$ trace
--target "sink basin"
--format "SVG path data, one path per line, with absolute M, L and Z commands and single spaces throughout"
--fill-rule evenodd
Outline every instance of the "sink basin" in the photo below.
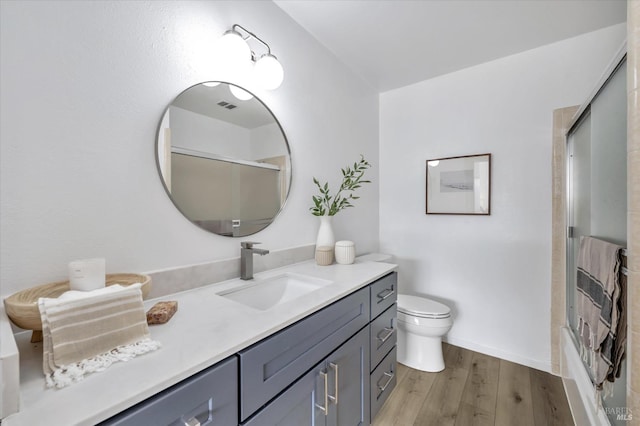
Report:
M 292 273 L 285 273 L 274 277 L 264 278 L 256 278 L 245 285 L 218 293 L 217 294 L 235 302 L 260 310 L 267 310 L 275 306 L 295 299 L 315 290 L 332 283 L 332 281 L 304 275 Z

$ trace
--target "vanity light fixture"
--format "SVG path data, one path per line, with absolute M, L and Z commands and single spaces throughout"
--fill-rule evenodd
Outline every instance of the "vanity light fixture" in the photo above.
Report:
M 225 61 L 231 61 L 238 66 L 239 70 L 244 70 L 245 66 L 250 66 L 253 79 L 264 89 L 271 90 L 277 89 L 282 83 L 284 75 L 283 67 L 277 59 L 271 52 L 269 45 L 254 34 L 238 24 L 234 24 L 230 30 L 226 31 L 218 42 L 219 53 L 224 56 Z M 254 39 L 266 47 L 267 52 L 259 56 L 252 50 L 248 43 L 249 39 Z
M 233 96 L 240 100 L 248 100 L 253 98 L 253 95 L 241 88 L 230 84 L 229 89 Z

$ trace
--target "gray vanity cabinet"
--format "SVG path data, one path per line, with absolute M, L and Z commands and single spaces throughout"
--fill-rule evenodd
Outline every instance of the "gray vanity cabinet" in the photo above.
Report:
M 99 426 L 155 426 L 159 425 L 178 426 L 189 425 L 212 426 L 234 426 L 238 424 L 237 413 L 237 358 L 234 356 L 218 363 L 135 406 L 103 422 Z
M 395 385 L 396 353 L 396 317 L 397 273 L 393 272 L 239 352 L 235 355 L 195 375 L 102 423 L 100 425 L 135 426 L 177 425 L 224 426 L 263 426 L 268 425 L 291 426 L 368 426 Z
M 370 331 L 371 335 L 370 344 L 370 369 L 371 373 L 370 382 L 370 395 L 371 419 L 372 421 L 396 385 L 396 373 L 397 359 L 396 354 L 397 332 L 397 273 L 393 272 L 371 284 L 370 289 L 371 316 Z
M 280 425 L 285 426 L 360 426 L 369 424 L 369 329 L 365 327 L 303 376 L 284 392 L 242 425 L 246 426 Z
M 395 386 L 396 350 L 396 321 L 397 273 L 393 272 L 367 286 L 239 353 L 240 365 L 240 416 L 243 426 L 281 425 L 285 426 L 320 425 L 352 426 L 369 424 Z
M 245 421 L 307 372 L 310 368 L 319 363 L 363 328 L 368 326 L 370 318 L 369 309 L 369 288 L 365 287 L 246 349 L 239 352 L 240 370 L 240 421 Z M 368 349 L 366 359 L 369 360 Z

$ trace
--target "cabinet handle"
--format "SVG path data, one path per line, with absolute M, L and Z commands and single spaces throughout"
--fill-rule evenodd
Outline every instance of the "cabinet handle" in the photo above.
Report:
M 394 294 L 395 292 L 396 291 L 392 288 L 388 289 L 386 289 L 376 295 L 380 300 L 376 303 L 379 303 L 383 301 Z
M 395 331 L 396 330 L 392 327 L 385 327 L 384 329 L 380 331 L 377 335 L 377 340 L 378 340 L 383 344 L 392 336 Z
M 201 424 L 199 420 L 195 417 L 193 417 L 184 422 L 184 426 L 201 426 Z
M 323 378 L 324 384 L 324 406 L 321 405 L 317 403 L 315 404 L 317 408 L 318 408 L 323 412 L 325 416 L 328 416 L 328 407 L 329 409 L 328 400 L 328 376 L 326 372 L 322 371 L 320 371 L 319 375 Z
M 386 383 L 383 384 L 385 385 L 380 386 L 380 381 L 378 381 L 377 385 L 379 390 L 379 394 L 383 393 L 389 385 L 395 376 L 394 372 L 387 373 L 389 372 L 384 372 L 383 375 L 387 378 Z
M 328 397 L 333 403 L 337 405 L 338 403 L 338 394 L 339 382 L 338 384 L 339 376 L 339 367 L 338 365 L 334 363 L 330 363 L 329 366 L 334 369 L 334 394 L 333 396 L 329 395 Z

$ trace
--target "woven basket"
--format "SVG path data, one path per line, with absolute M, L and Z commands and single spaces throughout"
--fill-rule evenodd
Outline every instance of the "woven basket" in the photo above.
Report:
M 47 284 L 23 290 L 8 297 L 4 300 L 5 308 L 7 315 L 15 325 L 21 328 L 29 330 L 42 330 L 42 326 L 40 314 L 38 306 L 38 299 L 42 297 L 49 298 L 56 298 L 65 292 L 70 290 L 69 281 L 61 281 Z M 151 288 L 151 279 L 148 275 L 128 273 L 122 273 L 118 274 L 106 274 L 106 286 L 117 284 L 127 286 L 136 283 L 142 283 L 141 289 L 143 298 L 147 296 Z

